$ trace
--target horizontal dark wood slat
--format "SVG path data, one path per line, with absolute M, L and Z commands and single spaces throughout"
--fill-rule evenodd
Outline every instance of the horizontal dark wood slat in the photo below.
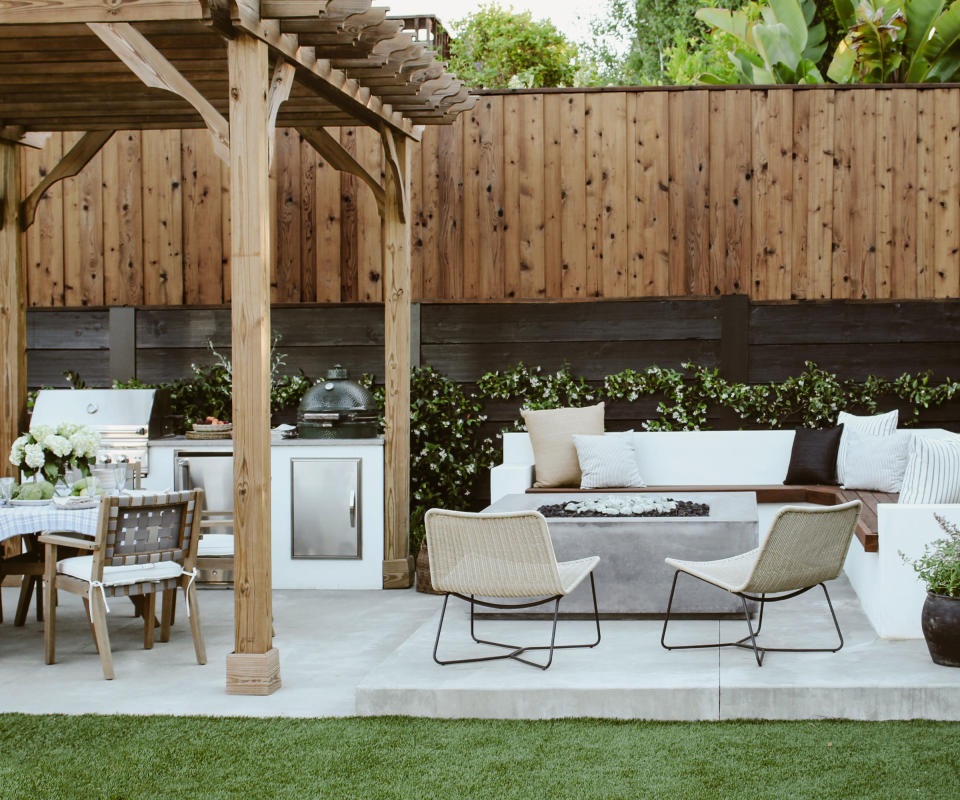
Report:
M 718 301 L 681 301 L 656 301 L 548 304 L 542 303 L 482 304 L 425 304 L 421 306 L 422 344 L 435 344 L 593 341 L 612 341 L 619 342 L 704 339 L 720 340 L 720 307 Z
M 301 346 L 384 345 L 382 305 L 364 306 L 280 308 L 271 310 L 271 330 L 280 336 L 279 349 Z M 202 348 L 211 340 L 215 347 L 229 347 L 231 338 L 230 309 L 150 309 L 137 311 L 137 342 L 139 348 L 161 348 L 168 349 L 182 347 Z
M 284 349 L 285 357 L 284 374 L 296 374 L 300 369 L 310 378 L 315 381 L 323 377 L 326 371 L 336 364 L 340 364 L 348 369 L 351 378 L 357 378 L 366 373 L 373 374 L 378 381 L 382 382 L 384 375 L 383 349 L 379 347 L 340 346 L 334 347 L 293 347 Z M 210 365 L 216 361 L 208 349 L 192 348 L 160 349 L 161 348 L 137 349 L 137 376 L 142 382 L 153 383 L 176 380 L 191 375 L 191 364 Z M 231 354 L 230 347 L 218 349 L 220 354 L 229 359 Z
M 960 341 L 960 301 L 914 301 L 890 303 L 847 303 L 753 304 L 750 310 L 749 340 L 751 345 L 858 343 L 935 342 Z
M 718 363 L 718 342 L 690 341 L 632 342 L 625 346 L 623 342 L 546 342 L 431 345 L 423 344 L 421 348 L 422 363 L 433 367 L 445 375 L 458 381 L 474 381 L 484 373 L 513 366 L 521 361 L 529 365 L 539 365 L 549 372 L 558 369 L 565 363 L 569 363 L 576 374 L 588 380 L 601 380 L 606 376 L 630 368 L 639 370 L 651 365 L 678 369 L 683 361 L 689 361 L 711 367 Z
M 929 368 L 933 370 L 935 378 L 941 380 L 947 377 L 960 375 L 960 346 L 956 343 L 879 343 L 867 344 L 845 342 L 834 344 L 752 346 L 750 354 L 750 382 L 757 383 L 783 380 L 802 372 L 805 361 L 813 361 L 820 367 L 846 378 L 861 380 L 870 375 L 892 378 L 908 372 L 915 373 Z
M 109 373 L 109 360 L 102 350 L 49 350 L 27 350 L 27 382 L 30 389 L 45 387 L 62 388 L 70 386 L 63 374 L 66 370 L 75 371 L 90 388 L 109 387 L 112 383 Z
M 27 311 L 27 348 L 31 350 L 45 349 L 54 350 L 76 349 L 81 350 L 108 349 L 109 345 L 109 312 L 105 310 L 87 311 L 72 310 L 51 312 L 45 311 Z

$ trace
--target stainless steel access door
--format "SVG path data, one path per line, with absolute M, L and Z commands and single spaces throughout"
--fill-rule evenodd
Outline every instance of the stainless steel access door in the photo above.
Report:
M 304 458 L 291 458 L 292 511 L 292 559 L 360 559 L 362 555 L 360 459 Z
M 200 489 L 204 491 L 203 510 L 227 517 L 232 517 L 234 501 L 233 456 L 228 452 L 209 452 L 189 450 L 182 450 L 175 453 L 176 472 L 175 477 L 175 486 L 176 490 Z

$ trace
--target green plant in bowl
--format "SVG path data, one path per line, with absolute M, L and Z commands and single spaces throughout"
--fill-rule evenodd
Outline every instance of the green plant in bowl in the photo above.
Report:
M 29 501 L 50 500 L 54 495 L 54 488 L 53 484 L 44 480 L 39 481 L 33 481 L 24 483 L 15 489 L 15 499 Z

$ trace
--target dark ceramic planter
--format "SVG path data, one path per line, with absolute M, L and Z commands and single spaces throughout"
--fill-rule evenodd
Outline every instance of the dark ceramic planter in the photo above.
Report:
M 922 628 L 931 658 L 935 663 L 945 666 L 960 667 L 960 599 L 928 592 L 922 611 L 921 618 Z
M 430 573 L 429 556 L 426 540 L 424 539 L 416 559 L 416 591 L 429 594 L 442 594 L 433 589 Z

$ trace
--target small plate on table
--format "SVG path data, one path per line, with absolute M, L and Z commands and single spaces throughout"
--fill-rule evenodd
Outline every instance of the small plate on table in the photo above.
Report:
M 10 505 L 14 507 L 37 507 L 50 505 L 53 501 L 52 499 L 32 500 L 26 500 L 14 499 L 10 501 Z

